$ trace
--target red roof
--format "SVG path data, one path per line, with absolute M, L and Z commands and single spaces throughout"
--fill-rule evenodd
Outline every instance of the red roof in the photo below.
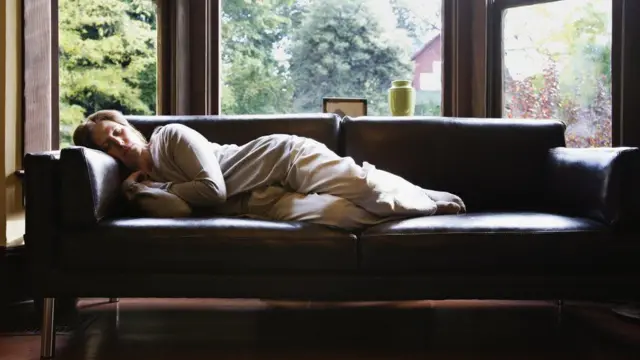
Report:
M 439 33 L 436 35 L 430 40 L 423 45 L 417 52 L 412 55 L 411 60 L 414 60 L 420 55 L 424 52 L 432 47 L 436 41 L 438 39 L 441 37 L 441 33 Z

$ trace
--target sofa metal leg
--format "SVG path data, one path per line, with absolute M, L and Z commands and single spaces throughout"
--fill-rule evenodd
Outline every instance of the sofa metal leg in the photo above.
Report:
M 120 324 L 120 308 L 119 303 L 116 303 L 115 315 L 114 322 L 114 329 L 116 330 L 116 334 L 119 328 Z
M 119 298 L 115 297 L 117 298 L 109 298 L 109 303 L 115 303 L 119 302 Z
M 43 305 L 43 313 L 41 335 L 41 359 L 48 359 L 53 358 L 55 351 L 55 331 L 54 316 L 55 298 L 45 298 Z
M 557 307 L 557 312 L 558 320 L 561 320 L 563 308 L 564 302 L 563 300 L 558 300 L 556 301 Z
M 563 300 L 556 300 L 556 326 L 559 330 L 562 326 L 563 314 L 564 302 Z

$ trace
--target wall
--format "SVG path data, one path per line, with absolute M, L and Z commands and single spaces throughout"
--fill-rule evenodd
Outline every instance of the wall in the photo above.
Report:
M 19 180 L 13 173 L 22 167 L 21 102 L 22 95 L 21 42 L 21 0 L 3 0 L 0 4 L 0 84 L 4 84 L 0 88 L 0 147 L 4 149 L 3 153 L 0 157 L 0 167 L 4 172 L 4 176 L 0 180 L 0 199 L 0 230 L 5 236 L 0 239 L 0 246 L 20 242 L 24 231 L 24 212 L 22 206 L 22 188 Z
M 415 89 L 419 89 L 420 79 L 420 73 L 434 73 L 433 64 L 434 61 L 442 61 L 442 55 L 441 46 L 442 48 L 441 36 L 438 35 L 429 46 L 420 53 L 414 60 L 415 64 L 414 69 L 414 75 L 412 84 Z

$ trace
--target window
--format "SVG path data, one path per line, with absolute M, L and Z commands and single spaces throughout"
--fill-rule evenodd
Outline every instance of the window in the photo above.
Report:
M 612 43 L 612 0 L 561 0 L 505 9 L 502 19 L 502 116 L 510 118 L 550 118 L 562 120 L 567 125 L 566 140 L 568 147 L 612 146 L 612 69 L 611 65 Z
M 431 78 L 427 90 L 419 86 L 425 73 L 441 82 L 441 69 L 432 69 L 433 65 L 441 66 L 441 16 L 442 0 L 331 0 L 323 1 L 301 0 L 246 1 L 222 0 L 221 23 L 221 79 L 222 83 L 221 110 L 222 114 L 256 114 L 302 112 L 321 112 L 323 97 L 367 97 L 369 115 L 389 115 L 387 93 L 393 79 L 407 79 L 412 81 L 417 92 L 416 115 L 440 115 L 441 86 L 433 86 Z
M 558 78 L 557 90 L 551 111 L 539 111 L 540 116 L 563 118 L 576 138 L 568 139 L 569 146 L 590 146 L 595 143 L 633 146 L 640 144 L 637 93 L 638 22 L 634 20 L 640 2 L 619 0 L 503 0 L 479 1 L 451 0 L 357 0 L 352 2 L 297 0 L 50 0 L 23 0 L 23 153 L 56 149 L 69 143 L 72 128 L 83 116 L 98 108 L 115 107 L 129 113 L 196 114 L 250 114 L 321 110 L 322 96 L 367 96 L 371 114 L 387 114 L 386 93 L 392 78 L 409 77 L 418 92 L 417 115 L 444 114 L 448 116 L 533 117 L 527 107 L 518 107 L 518 97 L 540 94 L 542 75 L 526 75 L 516 60 L 541 61 L 539 55 L 547 55 L 546 64 L 552 63 Z M 564 46 L 574 52 L 559 53 L 556 39 L 544 37 L 563 24 L 573 24 L 579 40 Z M 441 36 L 442 45 L 433 45 L 433 60 L 418 56 L 423 46 Z M 605 89 L 593 103 L 588 101 L 595 87 L 575 85 L 596 81 L 601 73 L 599 89 Z M 526 50 L 513 43 L 516 36 L 540 47 Z M 609 44 L 611 71 L 593 64 L 605 64 Z M 518 84 L 532 87 L 529 91 L 513 91 Z M 437 67 L 441 67 L 440 86 L 435 86 Z M 529 26 L 519 26 L 517 19 L 524 17 Z M 595 25 L 607 31 L 595 36 Z M 566 66 L 575 58 L 581 66 Z M 156 66 L 161 84 L 156 87 Z M 356 24 L 363 33 L 353 33 Z M 551 25 L 540 26 L 543 21 L 552 21 Z M 161 26 L 156 31 L 156 15 Z
M 100 109 L 117 109 L 127 114 L 156 114 L 156 60 L 157 56 L 156 37 L 156 10 L 153 0 L 58 0 L 59 36 L 59 44 L 60 148 L 67 147 L 72 141 L 73 129 L 88 115 Z

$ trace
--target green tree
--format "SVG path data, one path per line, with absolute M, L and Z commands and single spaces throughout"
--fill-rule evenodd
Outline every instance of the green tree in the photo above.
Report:
M 312 2 L 299 28 L 294 31 L 290 50 L 290 64 L 291 78 L 295 86 L 293 97 L 293 111 L 298 112 L 320 111 L 323 97 L 364 97 L 368 99 L 369 115 L 388 113 L 387 91 L 393 79 L 410 77 L 413 66 L 410 59 L 411 43 L 406 31 L 398 28 L 394 18 L 387 15 L 392 12 L 391 6 L 385 7 L 380 1 L 370 0 L 356 0 L 350 1 L 329 0 Z
M 430 0 L 426 1 L 406 0 L 389 0 L 399 28 L 406 30 L 412 41 L 414 51 L 421 47 L 436 33 L 440 32 L 442 27 L 441 16 L 442 0 Z
M 222 112 L 228 114 L 245 114 L 291 112 L 291 98 L 293 90 L 288 74 L 287 64 L 276 57 L 277 49 L 283 46 L 292 28 L 299 24 L 307 0 L 298 1 L 290 0 L 223 0 L 222 5 L 222 97 L 221 102 Z
M 59 37 L 61 146 L 70 144 L 73 129 L 89 114 L 100 109 L 110 108 L 119 110 L 128 114 L 155 114 L 156 98 L 156 29 L 155 6 L 151 0 L 59 0 Z

